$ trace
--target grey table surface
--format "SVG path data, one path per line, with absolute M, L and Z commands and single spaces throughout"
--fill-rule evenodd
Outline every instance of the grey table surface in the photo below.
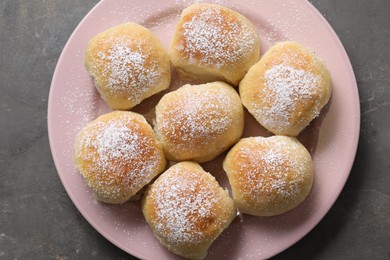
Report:
M 0 4 L 0 149 L 0 259 L 135 259 L 102 237 L 80 214 L 68 196 L 57 174 L 52 158 L 48 139 L 47 122 L 48 95 L 54 70 L 60 54 L 69 36 L 84 16 L 99 1 L 95 0 L 71 1 L 49 0 L 34 1 L 20 0 L 2 0 Z M 359 90 L 361 109 L 361 126 L 360 139 L 355 162 L 345 187 L 334 205 L 323 219 L 312 231 L 296 244 L 272 259 L 300 258 L 305 259 L 390 259 L 390 130 L 390 0 L 311 0 L 312 4 L 324 15 L 341 40 L 348 54 L 355 72 Z

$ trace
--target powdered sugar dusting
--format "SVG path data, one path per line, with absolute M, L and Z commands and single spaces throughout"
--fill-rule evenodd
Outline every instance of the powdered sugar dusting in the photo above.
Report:
M 230 14 L 222 9 L 216 7 L 214 8 L 204 8 L 194 14 L 190 20 L 183 23 L 182 28 L 178 31 L 183 40 L 175 47 L 178 51 L 185 53 L 190 63 L 195 63 L 212 64 L 219 68 L 227 64 L 231 64 L 240 60 L 240 58 L 245 57 L 250 54 L 255 42 L 255 37 L 253 37 L 253 33 L 247 24 L 240 22 Z
M 271 127 L 277 128 L 278 127 L 285 127 L 291 124 L 290 118 L 292 113 L 296 110 L 298 104 L 309 100 L 318 95 L 320 90 L 319 86 L 320 80 L 318 76 L 315 76 L 310 72 L 300 69 L 295 69 L 294 67 L 283 64 L 279 64 L 271 67 L 264 74 L 265 83 L 264 92 L 266 92 L 266 96 L 268 105 L 256 107 L 258 113 L 263 114 L 263 118 L 267 118 L 265 124 Z M 317 116 L 320 112 L 318 108 L 314 113 Z
M 110 37 L 105 44 L 112 46 L 108 49 L 108 53 L 100 51 L 96 60 L 97 66 L 101 68 L 103 77 L 108 77 L 108 86 L 107 86 L 114 95 L 128 95 L 130 100 L 135 100 L 138 104 L 141 100 L 144 93 L 150 90 L 158 81 L 160 74 L 158 66 L 158 61 L 151 60 L 145 53 L 145 47 L 140 43 L 129 43 L 129 39 L 113 37 Z
M 61 138 L 59 142 L 64 145 L 72 147 L 75 139 L 75 135 L 89 122 L 107 110 L 105 103 L 101 99 L 95 88 L 91 84 L 92 82 L 90 76 L 85 71 L 82 59 L 84 56 L 84 51 L 79 50 L 74 54 L 74 59 L 81 60 L 80 62 L 74 62 L 72 67 L 69 71 L 69 77 L 66 77 L 66 81 L 61 83 L 63 93 L 59 94 L 55 105 L 57 110 L 62 112 L 55 115 L 59 120 L 58 127 L 65 130 L 64 133 L 64 138 Z M 73 158 L 73 150 L 64 149 L 60 152 L 67 158 Z M 73 169 L 73 160 L 71 160 L 71 163 L 67 164 Z M 84 106 L 79 104 L 89 104 Z M 73 173 L 77 173 L 75 170 Z
M 234 112 L 237 103 L 224 91 L 208 89 L 198 86 L 193 87 L 189 86 L 185 86 L 173 94 L 177 96 L 174 106 L 170 104 L 165 104 L 162 110 L 161 116 L 157 117 L 157 131 L 162 134 L 165 138 L 171 140 L 176 144 L 178 148 L 186 147 L 193 148 L 199 145 L 200 139 L 203 144 L 212 142 L 219 136 L 227 131 L 234 124 L 233 119 L 230 113 Z
M 226 220 L 222 220 L 220 216 L 212 209 L 218 207 L 221 198 L 215 192 L 215 187 L 216 183 L 212 182 L 201 173 L 178 165 L 171 168 L 161 176 L 152 187 L 150 196 L 154 198 L 154 205 L 156 213 L 156 219 L 153 221 L 156 226 L 156 232 L 173 244 L 188 243 L 197 244 L 204 241 L 204 230 L 210 225 L 220 226 Z
M 242 192 L 253 200 L 261 197 L 262 200 L 268 200 L 272 201 L 276 198 L 282 198 L 287 202 L 294 199 L 300 194 L 302 184 L 305 180 L 307 170 L 304 165 L 300 156 L 297 156 L 298 152 L 298 148 L 293 146 L 282 138 L 277 137 L 264 139 L 252 138 L 250 143 L 248 142 L 240 147 L 233 160 L 238 161 L 243 161 L 248 163 L 238 164 L 238 179 L 242 186 Z
M 112 199 L 116 199 L 127 194 L 130 196 L 135 195 L 126 193 L 134 193 L 144 186 L 157 173 L 155 172 L 159 162 L 158 155 L 154 141 L 151 137 L 143 133 L 144 129 L 139 125 L 129 116 L 121 115 L 123 116 L 113 118 L 107 121 L 97 120 L 86 127 L 80 136 L 76 148 L 76 157 L 81 159 L 88 164 L 86 171 L 81 171 L 86 178 L 90 186 L 102 196 Z
M 120 244 L 123 249 L 131 254 L 142 253 L 163 258 L 168 254 L 164 249 L 158 250 L 159 244 L 153 237 L 140 212 L 138 203 L 130 203 L 106 209 L 106 213 L 121 209 L 128 209 L 130 205 L 134 205 L 128 213 L 99 216 L 100 208 L 103 203 L 97 203 L 93 200 L 88 200 L 91 189 L 86 189 L 81 181 L 81 175 L 73 175 L 73 149 L 74 133 L 98 115 L 109 110 L 92 87 L 90 78 L 83 76 L 81 81 L 79 76 L 83 74 L 83 61 L 85 44 L 78 41 L 82 35 L 83 40 L 85 35 L 128 21 L 134 21 L 149 28 L 149 24 L 143 23 L 151 17 L 157 17 L 155 25 L 159 37 L 169 46 L 170 36 L 173 32 L 175 23 L 179 18 L 182 9 L 192 3 L 201 2 L 196 0 L 175 0 L 181 6 L 176 6 L 170 1 L 160 1 L 157 6 L 155 1 L 137 1 L 120 0 L 116 1 L 103 1 L 100 6 L 105 8 L 95 8 L 88 16 L 84 23 L 89 21 L 89 26 L 80 27 L 69 43 L 69 48 L 64 49 L 64 56 L 59 64 L 66 62 L 67 66 L 61 66 L 58 74 L 66 77 L 56 77 L 52 88 L 53 92 L 51 109 L 55 111 L 48 122 L 53 126 L 51 131 L 55 133 L 61 133 L 57 139 L 61 145 L 53 147 L 53 155 L 58 158 L 56 165 L 59 173 L 71 195 L 79 207 L 98 228 L 106 230 L 105 234 L 116 244 Z M 248 257 L 266 258 L 280 251 L 280 241 L 286 242 L 286 236 L 291 243 L 292 234 L 286 234 L 298 226 L 306 225 L 307 220 L 312 220 L 312 213 L 309 217 L 299 218 L 308 211 L 304 210 L 299 214 L 288 215 L 275 218 L 261 218 L 251 222 L 247 217 L 242 225 L 234 225 L 230 235 L 223 238 L 224 247 L 220 248 L 218 242 L 211 251 L 213 260 L 225 255 L 228 260 L 234 255 L 241 259 Z M 255 14 L 260 17 L 259 24 L 255 26 L 261 31 L 264 21 L 276 27 L 275 32 L 270 33 L 271 43 L 263 46 L 267 47 L 280 40 L 293 39 L 311 46 L 320 47 L 313 49 L 329 50 L 329 46 L 322 46 L 326 37 L 324 30 L 319 30 L 323 37 L 318 37 L 318 24 L 315 17 L 308 13 L 308 19 L 304 20 L 297 26 L 290 24 L 292 20 L 283 13 L 276 15 L 278 11 L 283 8 L 281 2 L 286 3 L 286 10 L 293 13 L 297 6 L 302 6 L 303 11 L 295 15 L 301 19 L 306 13 L 309 5 L 300 1 L 291 0 L 273 1 L 272 8 L 267 5 L 270 1 L 256 0 L 256 8 L 249 8 L 246 2 L 220 0 L 221 3 L 229 7 L 233 5 L 235 10 L 248 10 L 242 14 Z M 303 208 L 315 212 L 316 219 L 320 218 L 323 210 L 322 204 L 329 182 L 321 182 L 322 178 L 317 184 L 314 205 Z M 112 232 L 113 220 L 114 215 L 118 215 L 126 227 L 118 226 L 118 233 Z M 72 55 L 76 41 L 82 53 L 76 60 Z M 165 16 L 168 9 L 174 12 L 175 19 Z M 331 174 L 324 173 L 327 180 L 328 176 L 334 182 L 339 180 Z M 263 256 L 257 256 L 253 249 L 262 250 Z M 306 29 L 311 27 L 314 34 L 307 36 Z M 280 32 L 288 32 L 287 36 L 283 38 Z M 334 61 L 337 53 L 333 57 L 323 56 Z M 260 33 L 263 42 L 267 35 Z M 255 16 L 248 16 L 252 21 L 256 21 Z M 321 167 L 321 156 L 316 156 Z M 287 27 L 278 26 L 282 21 Z M 108 225 L 102 226 L 100 219 Z M 117 233 L 126 235 L 118 238 Z M 266 14 L 269 19 L 262 19 Z M 73 74 L 78 77 L 72 79 Z M 220 2 L 215 0 L 207 2 Z M 66 82 L 72 82 L 71 86 Z M 89 195 L 83 196 L 84 192 Z

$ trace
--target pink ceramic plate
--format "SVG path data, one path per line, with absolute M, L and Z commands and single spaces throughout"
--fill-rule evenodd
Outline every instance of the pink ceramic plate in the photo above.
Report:
M 341 43 L 330 26 L 309 2 L 303 0 L 221 1 L 217 2 L 237 10 L 249 18 L 258 30 L 262 45 L 261 54 L 276 42 L 284 40 L 295 40 L 310 48 L 324 60 L 332 76 L 333 86 L 333 95 L 329 104 L 315 121 L 298 137 L 312 153 L 315 164 L 315 180 L 313 189 L 306 201 L 297 208 L 281 216 L 265 218 L 245 216 L 236 219 L 232 224 L 211 247 L 208 255 L 209 259 L 227 259 L 268 258 L 286 249 L 307 234 L 324 216 L 333 204 L 343 188 L 352 166 L 358 142 L 360 118 L 359 100 L 355 79 L 350 63 Z M 60 177 L 71 199 L 86 219 L 105 237 L 113 243 L 127 252 L 142 259 L 172 259 L 176 257 L 158 243 L 143 218 L 139 202 L 131 202 L 118 206 L 103 204 L 96 201 L 74 166 L 72 158 L 74 137 L 77 132 L 90 121 L 109 110 L 93 87 L 92 81 L 84 68 L 83 59 L 88 40 L 99 32 L 118 24 L 129 21 L 137 22 L 151 29 L 168 46 L 181 10 L 192 3 L 185 0 L 168 1 L 152 0 L 112 0 L 99 3 L 83 20 L 71 36 L 59 60 L 52 82 L 49 101 L 48 116 L 49 137 L 53 156 Z M 214 174 L 223 186 L 227 186 L 226 179 L 220 166 L 223 156 L 203 166 L 209 171 Z M 265 135 L 269 134 L 247 114 L 245 135 Z M 144 101 L 136 110 L 146 115 L 149 119 L 153 117 L 153 106 L 160 96 Z M 173 75 L 174 88 L 183 83 L 179 81 Z

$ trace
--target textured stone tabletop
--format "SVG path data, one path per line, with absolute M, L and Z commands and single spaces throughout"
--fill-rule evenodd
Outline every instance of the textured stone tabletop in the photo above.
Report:
M 71 1 L 49 0 L 44 1 L 4 0 L 0 2 L 0 55 L 1 59 L 0 80 L 0 259 L 135 259 L 102 237 L 81 215 L 68 196 L 57 174 L 50 151 L 47 127 L 47 112 L 48 96 L 53 73 L 60 54 L 71 33 L 84 16 L 99 1 L 95 0 Z M 361 134 L 355 162 L 345 187 L 334 205 L 320 223 L 300 241 L 272 259 L 390 259 L 390 92 L 390 0 L 311 0 L 312 4 L 323 14 L 340 38 L 348 54 L 355 72 L 359 90 L 361 109 Z

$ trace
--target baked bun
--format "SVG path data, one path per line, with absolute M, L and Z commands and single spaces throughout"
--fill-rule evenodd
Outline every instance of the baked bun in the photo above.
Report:
M 225 81 L 236 86 L 251 66 L 258 61 L 260 53 L 260 45 L 256 30 L 249 20 L 239 13 L 227 8 L 214 4 L 201 3 L 192 5 L 182 11 L 181 17 L 178 23 L 171 43 L 170 52 L 171 61 L 177 69 L 193 76 L 200 77 L 208 81 Z
M 223 167 L 227 174 L 232 190 L 234 200 L 239 209 L 244 213 L 257 216 L 269 216 L 281 214 L 292 209 L 301 203 L 307 196 L 312 188 L 314 169 L 313 163 L 310 154 L 303 145 L 299 143 L 297 139 L 293 137 L 279 136 L 265 137 L 253 137 L 241 139 L 229 152 L 223 163 Z
M 222 81 L 198 85 L 185 85 L 177 90 L 164 95 L 156 107 L 156 123 L 155 127 L 156 133 L 159 139 L 163 144 L 164 151 L 168 160 L 178 161 L 191 160 L 199 162 L 203 162 L 211 160 L 239 140 L 242 134 L 244 125 L 244 116 L 243 107 L 237 93 L 232 87 Z
M 186 258 L 195 259 L 202 259 L 207 255 L 207 251 L 212 243 L 230 224 L 236 215 L 236 209 L 233 201 L 228 194 L 218 183 L 212 175 L 204 171 L 199 164 L 192 162 L 182 162 L 173 166 L 161 175 L 149 188 L 145 194 L 142 203 L 142 210 L 146 220 L 155 235 L 162 244 L 171 251 Z
M 128 200 L 160 173 L 165 169 L 166 162 L 161 145 L 158 142 L 151 127 L 146 121 L 142 115 L 132 112 L 116 111 L 101 116 L 90 123 L 80 131 L 76 138 L 75 147 L 75 163 L 77 167 L 87 183 L 93 190 L 96 195 L 98 200 L 108 203 L 120 204 Z
M 170 60 L 168 55 L 162 44 L 154 34 L 146 28 L 138 24 L 129 22 L 109 29 L 93 37 L 88 44 L 85 60 L 85 64 L 89 74 L 93 77 L 95 85 L 102 97 L 112 109 L 130 109 L 146 98 L 168 88 L 170 84 L 171 76 Z
M 312 52 L 308 49 L 295 42 L 288 41 L 279 43 L 268 50 L 258 63 L 252 66 L 239 85 L 239 91 L 243 104 L 262 126 L 275 134 L 280 135 L 297 136 L 313 119 L 319 115 L 321 110 L 327 103 L 331 94 L 331 81 L 330 76 L 323 62 L 316 58 Z

